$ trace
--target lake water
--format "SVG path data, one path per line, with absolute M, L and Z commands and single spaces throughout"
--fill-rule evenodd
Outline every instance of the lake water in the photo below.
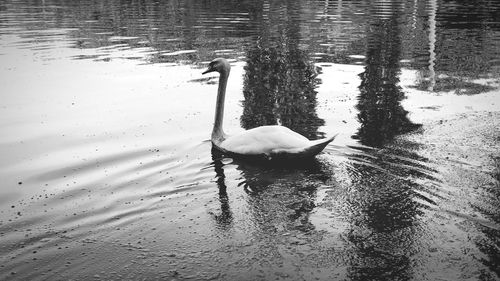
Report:
M 470 1 L 448 0 L 301 1 L 4 0 L 0 1 L 0 280 L 446 280 L 500 280 L 500 2 L 487 0 Z M 283 166 L 235 160 L 211 150 L 210 134 L 213 122 L 218 76 L 200 74 L 215 57 L 226 57 L 232 64 L 226 100 L 225 131 L 229 134 L 262 125 L 282 124 L 312 139 L 339 134 L 336 140 L 312 161 Z

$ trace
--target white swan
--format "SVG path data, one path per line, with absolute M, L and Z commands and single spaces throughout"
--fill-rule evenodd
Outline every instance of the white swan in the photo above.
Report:
M 243 132 L 237 135 L 233 135 L 229 136 L 225 134 L 222 127 L 223 123 L 224 105 L 225 95 L 227 82 L 231 67 L 227 60 L 222 58 L 218 58 L 210 62 L 207 70 L 202 73 L 204 74 L 215 71 L 220 73 L 214 125 L 211 137 L 212 144 L 219 150 L 230 155 L 243 156 L 263 157 L 268 160 L 277 159 L 285 159 L 308 158 L 313 157 L 322 151 L 335 137 L 321 139 L 312 141 L 297 133 L 285 127 L 277 125 L 265 126 L 257 127 Z

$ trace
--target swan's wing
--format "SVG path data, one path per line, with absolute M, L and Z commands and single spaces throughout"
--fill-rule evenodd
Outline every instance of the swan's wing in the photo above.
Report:
M 283 126 L 262 126 L 242 132 L 241 134 L 230 136 L 220 144 L 220 147 L 227 151 L 239 154 L 248 155 L 258 155 L 263 154 L 270 155 L 275 151 L 290 150 L 302 148 L 311 145 L 311 141 L 299 134 Z
M 285 127 L 279 126 L 262 126 L 244 132 L 240 134 L 229 137 L 220 144 L 220 148 L 224 151 L 242 155 L 264 155 L 270 159 L 273 158 L 303 158 L 312 157 L 321 152 L 336 136 L 328 138 L 312 141 L 297 133 Z

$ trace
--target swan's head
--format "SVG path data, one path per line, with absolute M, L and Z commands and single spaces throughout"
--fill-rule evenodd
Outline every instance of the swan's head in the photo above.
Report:
M 223 73 L 223 72 L 228 73 L 230 69 L 231 68 L 229 63 L 226 59 L 222 58 L 217 58 L 210 62 L 208 66 L 208 69 L 203 72 L 202 74 L 204 74 L 216 71 L 216 72 Z

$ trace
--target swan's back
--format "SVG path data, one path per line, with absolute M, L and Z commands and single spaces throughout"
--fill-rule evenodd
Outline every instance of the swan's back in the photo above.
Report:
M 263 126 L 251 129 L 234 136 L 230 136 L 219 144 L 222 149 L 234 153 L 246 155 L 259 155 L 263 154 L 270 155 L 290 150 L 299 150 L 311 146 L 313 143 L 303 136 L 283 126 L 274 125 L 272 126 Z

